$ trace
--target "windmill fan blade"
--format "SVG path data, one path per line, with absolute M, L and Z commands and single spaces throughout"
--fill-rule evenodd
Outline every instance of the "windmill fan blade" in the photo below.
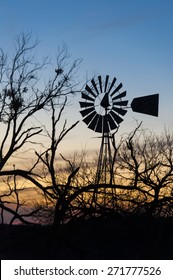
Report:
M 100 89 L 101 94 L 102 92 L 102 83 L 101 76 L 98 76 L 99 83 Z
M 112 100 L 114 100 L 122 98 L 126 96 L 126 91 L 122 92 L 121 94 L 119 94 L 112 98 Z
M 99 90 L 98 92 L 97 86 L 93 78 L 91 81 L 91 82 L 94 88 L 97 93 L 98 96 L 99 94 Z
M 134 112 L 137 112 L 154 116 L 158 117 L 159 98 L 159 94 L 154 94 L 152 95 L 144 96 L 136 98 L 134 98 L 131 104 L 131 107 Z
M 96 114 L 95 111 L 93 112 L 83 119 L 83 121 L 87 124 L 89 124 L 95 115 Z
M 86 91 L 88 91 L 92 96 L 96 97 L 95 93 L 93 92 L 91 88 L 87 85 L 85 87 Z
M 123 119 L 115 113 L 113 112 L 115 111 L 110 111 L 110 115 L 111 115 L 115 122 L 119 124 L 120 123 L 124 120 Z
M 127 100 L 123 101 L 113 102 L 113 105 L 126 106 L 128 103 L 128 101 Z
M 109 94 L 114 85 L 116 81 L 116 78 L 114 77 L 112 82 L 109 88 L 108 92 Z
M 88 127 L 89 128 L 93 130 L 95 130 L 95 128 L 99 118 L 99 116 L 100 115 L 96 114 L 90 123 Z
M 109 77 L 109 75 L 106 75 L 105 83 L 105 87 L 104 91 L 106 94 L 107 88 Z
M 109 132 L 110 130 L 108 125 L 108 121 L 107 116 L 106 114 L 104 117 L 103 115 L 103 134 L 105 132 Z
M 100 115 L 95 129 L 95 132 L 100 132 L 101 134 L 102 130 L 103 120 L 103 116 Z
M 114 107 L 111 109 L 117 112 L 117 113 L 123 116 L 127 113 L 127 110 L 121 109 L 123 108 Z
M 80 105 L 81 108 L 85 107 L 89 107 L 94 106 L 94 103 L 88 102 L 80 102 L 79 101 Z
M 108 113 L 107 118 L 108 122 L 111 130 L 113 130 L 117 128 L 117 125 L 110 115 Z
M 82 98 L 88 100 L 89 100 L 94 102 L 94 98 L 93 98 L 82 92 Z
M 123 86 L 121 82 L 111 94 L 112 97 L 117 91 L 119 91 L 122 87 Z
M 81 111 L 80 112 L 83 117 L 84 117 L 94 111 L 95 111 L 94 107 L 86 109 L 85 109 Z

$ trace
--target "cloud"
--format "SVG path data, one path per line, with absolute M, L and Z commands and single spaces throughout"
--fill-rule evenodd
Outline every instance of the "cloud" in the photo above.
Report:
M 99 30 L 103 32 L 104 31 L 112 30 L 116 29 L 120 29 L 129 27 L 134 26 L 147 20 L 149 18 L 146 16 L 141 16 L 135 15 L 137 16 L 122 17 L 118 19 L 113 20 L 99 25 L 94 28 L 91 29 L 95 31 L 99 31 Z

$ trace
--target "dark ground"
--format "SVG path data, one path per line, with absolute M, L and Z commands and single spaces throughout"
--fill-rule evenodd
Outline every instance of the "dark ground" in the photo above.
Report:
M 0 227 L 0 258 L 3 259 L 121 259 L 173 259 L 173 218 L 154 218 L 150 219 L 143 217 L 120 218 L 110 217 L 108 218 L 95 218 L 85 221 L 80 221 L 65 225 L 55 232 L 51 226 L 32 226 L 18 225 L 14 226 L 5 225 Z

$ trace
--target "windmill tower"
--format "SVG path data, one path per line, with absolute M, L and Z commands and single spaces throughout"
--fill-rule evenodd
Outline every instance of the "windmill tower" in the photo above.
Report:
M 116 130 L 121 122 L 123 121 L 123 117 L 127 111 L 124 107 L 126 107 L 128 103 L 127 99 L 126 101 L 121 100 L 126 96 L 126 91 L 119 92 L 122 87 L 122 82 L 116 87 L 116 80 L 115 76 L 112 81 L 109 82 L 109 77 L 107 74 L 104 80 L 100 75 L 97 80 L 91 79 L 91 85 L 86 85 L 85 90 L 82 94 L 82 99 L 86 100 L 79 103 L 82 109 L 80 112 L 83 117 L 83 121 L 87 124 L 89 128 L 97 132 L 102 134 L 101 139 L 101 143 L 97 167 L 95 182 L 97 184 L 102 183 L 107 184 L 111 184 L 113 181 L 113 152 L 115 149 L 115 145 L 113 135 L 111 132 Z
M 105 79 L 100 76 L 94 79 L 92 79 L 90 85 L 86 84 L 85 89 L 82 93 L 82 100 L 84 101 L 79 102 L 82 109 L 80 112 L 83 118 L 83 120 L 91 130 L 102 134 L 101 139 L 101 143 L 98 161 L 96 174 L 95 183 L 98 184 L 102 183 L 111 185 L 114 181 L 113 170 L 114 159 L 113 158 L 113 151 L 115 152 L 116 147 L 115 146 L 114 135 L 120 124 L 123 120 L 123 118 L 127 111 L 128 100 L 124 100 L 124 97 L 126 97 L 126 91 L 121 91 L 123 86 L 121 82 L 116 86 L 116 80 L 115 76 L 111 82 L 109 82 L 109 75 L 106 75 Z M 159 95 L 157 94 L 152 95 L 134 98 L 131 104 L 132 110 L 136 112 L 147 114 L 155 116 L 158 116 L 158 109 Z

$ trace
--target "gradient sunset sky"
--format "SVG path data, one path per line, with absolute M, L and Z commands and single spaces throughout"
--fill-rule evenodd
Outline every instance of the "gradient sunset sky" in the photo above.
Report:
M 134 97 L 159 93 L 160 95 L 159 114 L 158 118 L 136 113 L 129 109 L 118 132 L 119 135 L 134 129 L 136 125 L 135 119 L 139 121 L 143 121 L 143 127 L 148 128 L 155 132 L 163 131 L 165 126 L 172 130 L 173 128 L 173 0 L 167 0 L 60 0 L 0 0 L 0 8 L 1 12 L 0 21 L 0 47 L 10 55 L 13 51 L 14 37 L 21 32 L 31 32 L 40 40 L 39 49 L 40 54 L 54 57 L 57 51 L 57 47 L 66 43 L 73 58 L 82 58 L 83 60 L 78 73 L 78 79 L 81 83 L 85 83 L 86 73 L 90 78 L 94 74 L 99 74 L 104 76 L 108 73 L 112 78 L 115 76 L 118 82 L 123 82 L 123 90 L 127 90 L 127 98 L 130 104 Z M 77 127 L 71 132 L 63 142 L 62 149 L 69 151 L 82 148 L 91 149 L 99 148 L 100 143 L 100 139 L 92 137 L 100 136 L 87 128 L 81 117 L 79 105 L 80 94 L 72 100 L 73 104 L 67 109 L 65 117 L 69 120 L 69 125 L 78 120 L 82 120 Z M 53 64 L 52 71 L 56 68 Z

